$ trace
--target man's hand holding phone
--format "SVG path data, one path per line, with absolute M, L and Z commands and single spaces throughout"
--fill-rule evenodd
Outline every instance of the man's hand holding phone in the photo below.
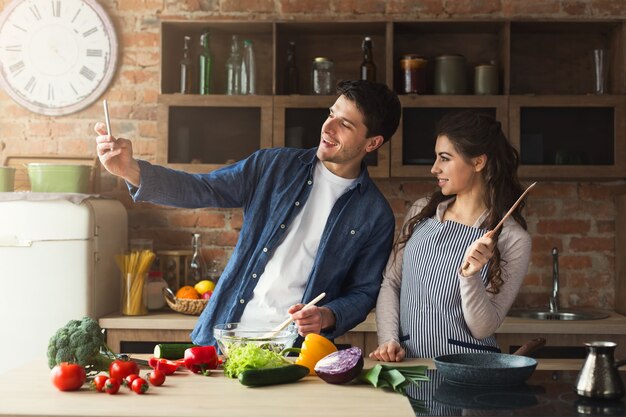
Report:
M 139 187 L 141 181 L 139 164 L 133 157 L 132 144 L 129 140 L 121 138 L 117 139 L 111 135 L 110 122 L 108 112 L 108 107 L 105 100 L 104 107 L 106 124 L 101 122 L 96 123 L 94 129 L 98 136 L 96 137 L 97 149 L 97 153 L 101 163 L 111 174 L 122 177 L 128 182 L 137 187 Z

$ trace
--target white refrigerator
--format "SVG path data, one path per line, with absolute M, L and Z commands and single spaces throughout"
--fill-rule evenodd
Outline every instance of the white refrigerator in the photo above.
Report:
M 36 358 L 46 358 L 48 341 L 55 331 L 72 319 L 80 319 L 86 315 L 96 319 L 102 316 L 119 310 L 120 288 L 120 275 L 114 256 L 127 250 L 127 212 L 118 200 L 90 198 L 80 201 L 63 198 L 53 200 L 33 201 L 34 195 L 11 201 L 0 198 L 0 305 L 0 359 L 0 373 Z

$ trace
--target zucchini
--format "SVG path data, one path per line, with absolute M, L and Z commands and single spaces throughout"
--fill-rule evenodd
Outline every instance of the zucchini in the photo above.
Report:
M 173 359 L 171 360 L 179 359 L 183 358 L 185 350 L 197 346 L 191 343 L 163 343 L 155 345 L 154 350 L 154 355 L 156 358 Z
M 240 373 L 238 377 L 241 384 L 248 386 L 264 386 L 289 383 L 295 382 L 309 374 L 309 368 L 301 365 L 293 364 L 275 368 L 252 369 L 246 370 Z

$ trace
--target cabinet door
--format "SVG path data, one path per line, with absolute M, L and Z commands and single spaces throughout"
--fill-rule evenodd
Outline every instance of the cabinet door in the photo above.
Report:
M 274 135 L 273 146 L 284 146 L 302 148 L 318 147 L 320 139 L 321 128 L 329 113 L 329 109 L 336 100 L 336 96 L 275 96 L 274 101 L 274 120 L 273 127 Z M 364 158 L 371 176 L 380 178 L 389 176 L 389 142 Z
M 193 172 L 206 172 L 245 158 L 258 149 L 270 147 L 272 143 L 272 98 L 267 96 L 213 96 L 161 95 L 159 101 L 159 142 L 157 148 L 157 163 L 166 164 L 172 167 Z
M 521 161 L 520 176 L 526 178 L 547 178 L 580 179 L 621 177 L 626 173 L 624 159 L 626 155 L 626 123 L 625 119 L 626 101 L 624 96 L 545 96 L 541 97 L 511 96 L 510 103 L 511 137 L 514 144 L 520 151 Z
M 409 177 L 432 178 L 430 170 L 435 160 L 436 126 L 440 118 L 447 113 L 467 109 L 490 114 L 501 122 L 504 134 L 508 133 L 507 104 L 506 96 L 425 96 L 411 95 L 401 97 L 403 111 L 400 126 L 397 133 L 391 142 L 391 177 Z

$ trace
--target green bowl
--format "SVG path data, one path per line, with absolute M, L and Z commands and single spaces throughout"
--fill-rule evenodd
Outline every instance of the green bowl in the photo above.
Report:
M 91 166 L 86 165 L 39 163 L 28 163 L 28 173 L 32 192 L 82 193 L 88 193 L 89 189 L 89 178 L 91 170 Z
M 0 192 L 10 192 L 14 191 L 15 168 L 11 167 L 0 167 Z

